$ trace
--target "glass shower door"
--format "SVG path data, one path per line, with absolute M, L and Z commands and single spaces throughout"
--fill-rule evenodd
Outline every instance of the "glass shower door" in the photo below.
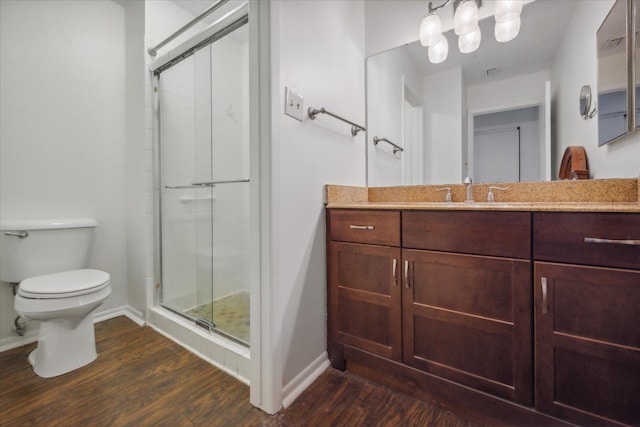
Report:
M 159 79 L 161 215 L 162 277 L 161 305 L 193 320 L 199 325 L 249 345 L 249 281 L 247 268 L 249 211 L 248 58 L 247 29 L 245 25 L 210 44 L 202 47 L 190 56 L 162 72 Z

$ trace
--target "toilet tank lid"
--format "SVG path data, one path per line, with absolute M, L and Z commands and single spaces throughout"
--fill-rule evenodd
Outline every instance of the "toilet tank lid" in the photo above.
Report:
M 42 230 L 51 229 L 74 228 L 80 228 L 97 227 L 97 221 L 92 218 L 68 218 L 66 219 L 29 219 L 7 220 L 0 220 L 0 231 L 19 230 Z

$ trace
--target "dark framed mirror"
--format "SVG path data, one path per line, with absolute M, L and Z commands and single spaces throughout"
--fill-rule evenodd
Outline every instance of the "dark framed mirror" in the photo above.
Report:
M 633 41 L 633 46 L 631 58 L 633 65 L 632 75 L 633 79 L 632 87 L 634 87 L 634 100 L 633 107 L 635 111 L 635 127 L 636 129 L 640 127 L 640 106 L 638 100 L 640 97 L 640 68 L 637 64 L 638 58 L 640 58 L 640 54 L 638 50 L 640 47 L 640 41 L 638 32 L 640 29 L 640 0 L 633 0 L 632 14 L 633 18 L 629 21 L 632 23 L 631 34 L 635 34 Z
M 629 56 L 630 51 L 627 21 L 629 5 L 632 0 L 617 0 L 597 32 L 598 74 L 598 142 L 599 146 L 615 141 L 625 135 L 634 128 L 635 117 L 629 114 L 632 98 L 628 90 L 630 61 Z

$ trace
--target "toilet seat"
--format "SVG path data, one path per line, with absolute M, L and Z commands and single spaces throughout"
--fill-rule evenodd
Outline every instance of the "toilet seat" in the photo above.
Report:
M 108 286 L 110 281 L 110 275 L 103 271 L 91 269 L 82 269 L 38 276 L 26 279 L 20 283 L 18 294 L 23 297 L 33 299 L 57 299 L 78 296 L 96 292 Z

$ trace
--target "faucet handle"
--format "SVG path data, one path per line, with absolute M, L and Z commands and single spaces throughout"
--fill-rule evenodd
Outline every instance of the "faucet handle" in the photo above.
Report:
M 443 188 L 438 188 L 435 190 L 439 192 L 442 191 L 447 191 L 447 193 L 445 197 L 445 201 L 448 202 L 452 202 L 451 188 L 449 187 L 445 187 Z
M 504 187 L 490 186 L 489 189 L 489 191 L 487 195 L 487 202 L 493 202 L 495 201 L 494 197 L 493 190 L 498 190 L 505 191 L 509 189 L 508 187 Z

